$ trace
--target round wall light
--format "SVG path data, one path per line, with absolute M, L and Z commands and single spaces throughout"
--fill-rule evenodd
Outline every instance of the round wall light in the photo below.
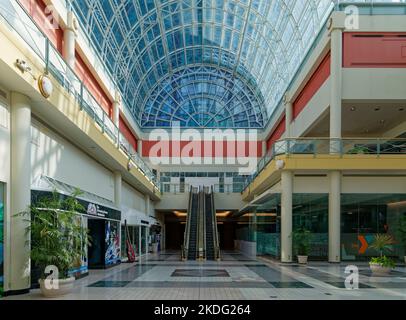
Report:
M 284 169 L 285 165 L 285 161 L 283 160 L 277 160 L 276 162 L 276 166 L 277 170 L 281 170 Z
M 41 93 L 44 97 L 48 99 L 51 95 L 53 91 L 53 85 L 50 79 L 45 75 L 41 75 L 38 79 L 38 86 Z

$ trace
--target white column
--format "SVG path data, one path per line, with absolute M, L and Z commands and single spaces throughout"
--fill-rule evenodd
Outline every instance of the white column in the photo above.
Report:
M 75 61 L 75 45 L 76 39 L 77 21 L 72 11 L 68 11 L 67 16 L 67 25 L 65 30 L 64 31 L 64 36 L 63 55 L 65 60 L 69 66 L 73 69 L 74 69 Z
M 340 150 L 340 143 L 336 141 L 342 138 L 342 68 L 343 46 L 343 31 L 345 28 L 345 13 L 341 12 L 336 12 L 332 14 L 330 31 L 331 45 L 331 57 L 330 94 L 330 139 L 332 139 L 331 148 L 331 153 L 338 153 Z
M 121 105 L 121 96 L 119 92 L 117 91 L 116 90 L 115 97 L 113 104 L 113 123 L 117 126 L 115 127 L 119 128 L 119 120 Z
M 292 214 L 293 188 L 293 172 L 289 171 L 283 171 L 281 176 L 282 180 L 281 214 L 281 261 L 286 263 L 292 262 Z
M 140 137 L 137 141 L 137 152 L 140 157 L 142 157 L 142 140 Z
M 9 277 L 5 280 L 9 283 L 8 290 L 15 291 L 26 290 L 30 288 L 30 249 L 26 242 L 30 240 L 30 235 L 26 233 L 26 228 L 30 226 L 30 222 L 25 221 L 30 216 L 16 216 L 16 214 L 26 211 L 31 203 L 31 110 L 29 98 L 19 93 L 13 92 L 11 96 L 11 186 L 10 190 L 11 194 L 10 213 L 10 246 Z
M 150 214 L 150 199 L 149 195 L 144 195 L 145 207 L 145 212 L 146 216 L 149 216 Z
M 114 199 L 115 205 L 119 208 L 121 208 L 122 194 L 122 177 L 121 172 L 117 171 L 115 172 L 114 173 Z
M 340 238 L 341 234 L 341 171 L 332 171 L 329 177 L 330 181 L 329 204 L 329 215 L 328 219 L 329 229 L 329 262 L 334 263 L 340 262 L 341 258 L 340 250 L 341 244 Z
M 138 249 L 140 258 L 142 254 L 142 238 L 141 231 L 142 233 L 142 228 L 143 227 L 139 226 L 139 247 Z
M 291 124 L 293 120 L 293 106 L 289 93 L 286 93 L 284 99 L 285 107 L 286 127 L 285 134 L 286 138 L 292 138 L 292 135 Z

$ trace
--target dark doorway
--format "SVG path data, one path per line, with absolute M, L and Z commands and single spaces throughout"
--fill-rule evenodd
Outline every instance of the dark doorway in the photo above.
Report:
M 181 248 L 183 244 L 184 238 L 184 234 L 186 225 L 181 223 L 182 222 L 166 222 L 166 249 L 171 250 L 181 250 Z
M 89 269 L 102 268 L 105 266 L 105 221 L 100 219 L 89 219 L 88 224 L 89 234 L 91 238 L 91 244 L 88 248 L 88 265 Z
M 223 250 L 234 250 L 235 229 L 235 223 L 233 222 L 225 222 L 221 224 L 218 224 L 218 228 L 220 243 L 220 249 Z

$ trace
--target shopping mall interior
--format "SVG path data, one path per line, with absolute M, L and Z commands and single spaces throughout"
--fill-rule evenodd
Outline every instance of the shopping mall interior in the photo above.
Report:
M 406 1 L 250 0 L 0 0 L 0 300 L 25 299 L 116 299 L 179 300 L 216 299 L 245 300 L 406 299 Z M 46 277 L 58 275 L 67 292 L 46 287 Z

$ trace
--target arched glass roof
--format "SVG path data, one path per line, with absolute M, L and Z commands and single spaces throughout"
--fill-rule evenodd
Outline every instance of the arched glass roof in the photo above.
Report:
M 142 128 L 170 126 L 174 120 L 186 127 L 247 128 L 262 128 L 284 93 L 286 87 L 329 14 L 334 2 L 329 0 L 132 0 L 76 0 L 71 2 L 82 26 L 111 72 L 132 114 Z

